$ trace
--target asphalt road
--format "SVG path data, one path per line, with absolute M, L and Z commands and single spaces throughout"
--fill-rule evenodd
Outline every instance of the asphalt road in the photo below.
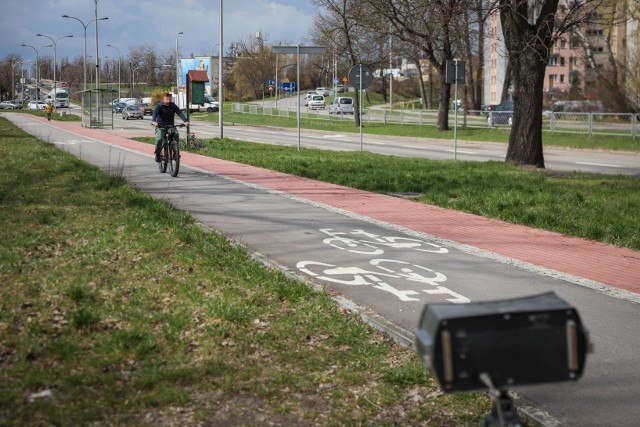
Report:
M 640 153 L 597 150 L 581 150 L 552 147 L 544 147 L 546 169 L 565 171 L 577 171 L 640 176 Z M 453 141 L 422 138 L 368 135 L 364 134 L 363 139 L 363 150 L 388 155 L 425 158 L 437 160 L 454 160 L 454 146 Z M 224 125 L 224 137 L 259 143 L 298 146 L 297 129 L 237 125 Z M 346 151 L 360 151 L 360 137 L 358 133 L 340 133 L 301 129 L 301 147 Z M 456 149 L 458 160 L 475 161 L 504 161 L 507 148 L 506 144 L 458 141 Z M 145 130 L 151 135 L 150 122 L 148 117 L 141 121 L 124 121 L 119 116 L 114 118 L 114 129 L 127 131 L 133 129 Z M 210 138 L 219 136 L 218 125 L 210 122 L 193 120 L 193 131 L 200 137 Z
M 466 249 L 461 245 L 406 230 L 241 182 L 183 164 L 178 179 L 159 172 L 148 150 L 141 154 L 58 129 L 24 115 L 10 115 L 12 119 L 30 133 L 106 170 L 117 170 L 136 186 L 154 197 L 172 202 L 176 207 L 188 211 L 201 222 L 235 239 L 289 270 L 329 286 L 361 306 L 368 307 L 386 319 L 410 331 L 414 331 L 422 308 L 427 302 L 492 300 L 554 291 L 578 309 L 595 345 L 595 352 L 589 356 L 585 374 L 579 382 L 524 387 L 516 391 L 566 426 L 636 426 L 640 417 L 640 333 L 640 311 L 637 303 L 612 297 L 558 278 L 527 271 Z M 228 136 L 246 140 L 251 136 L 240 128 L 227 127 Z M 345 240 L 359 242 L 355 248 L 347 245 Z M 406 245 L 388 245 L 393 241 L 401 241 Z

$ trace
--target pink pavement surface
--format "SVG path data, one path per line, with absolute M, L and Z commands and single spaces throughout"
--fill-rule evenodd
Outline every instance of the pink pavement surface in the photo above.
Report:
M 183 152 L 181 158 L 182 163 L 241 181 L 254 184 L 334 207 L 477 248 L 545 268 L 601 283 L 616 288 L 640 294 L 640 251 L 632 250 L 496 220 L 389 196 L 377 194 L 336 185 L 191 153 Z M 128 139 L 111 131 L 82 128 L 78 122 L 48 122 L 52 125 L 86 137 L 151 155 L 154 150 L 150 145 Z M 151 128 L 145 136 L 153 136 Z

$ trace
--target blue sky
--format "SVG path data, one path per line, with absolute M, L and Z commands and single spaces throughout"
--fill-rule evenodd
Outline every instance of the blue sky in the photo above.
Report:
M 179 37 L 181 57 L 210 54 L 212 50 L 217 54 L 219 0 L 214 0 L 98 0 L 98 17 L 108 16 L 109 20 L 99 22 L 99 56 L 116 57 L 118 52 L 105 46 L 112 43 L 125 56 L 131 46 L 144 45 L 156 46 L 161 53 L 175 48 L 176 35 L 180 30 L 185 33 Z M 56 38 L 60 36 L 72 34 L 75 38 L 64 38 L 57 43 L 57 60 L 66 57 L 71 59 L 82 54 L 84 41 L 82 25 L 77 20 L 61 18 L 64 14 L 77 17 L 86 23 L 94 17 L 94 0 L 2 0 L 2 13 L 0 17 L 0 26 L 3 30 L 3 35 L 0 39 L 0 59 L 11 53 L 17 53 L 27 60 L 35 56 L 34 50 L 20 46 L 26 44 L 38 47 L 51 43 L 49 39 L 35 36 L 40 33 Z M 314 8 L 310 0 L 225 0 L 223 6 L 225 52 L 230 42 L 242 39 L 261 31 L 268 43 L 305 43 L 313 20 Z M 95 53 L 95 24 L 91 23 L 87 30 L 87 47 L 88 55 Z M 41 55 L 52 56 L 52 49 L 41 50 Z

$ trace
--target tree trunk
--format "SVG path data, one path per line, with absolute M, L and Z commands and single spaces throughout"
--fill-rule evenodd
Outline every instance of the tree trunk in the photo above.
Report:
M 542 124 L 543 88 L 546 66 L 548 61 L 558 0 L 539 0 L 530 8 L 527 0 L 498 0 L 501 8 L 500 15 L 504 37 L 511 67 L 511 77 L 513 84 L 514 104 L 513 123 L 505 162 L 534 166 L 544 168 L 544 160 L 542 144 Z
M 438 113 L 438 122 L 437 120 L 438 131 L 449 131 L 448 118 L 451 95 L 451 84 L 446 83 L 446 73 L 442 65 L 441 71 L 438 75 L 440 82 L 440 103 Z
M 418 57 L 415 62 L 417 67 L 418 75 L 418 81 L 420 93 L 421 103 L 421 109 L 425 108 L 427 104 L 425 88 L 424 85 L 423 74 L 420 62 Z
M 534 165 L 539 168 L 545 168 L 543 155 L 542 136 L 543 86 L 546 67 L 539 66 L 539 55 L 533 51 L 526 51 L 521 53 L 513 63 L 513 79 L 514 110 L 513 121 L 507 153 L 506 161 L 515 164 Z
M 386 76 L 382 75 L 381 78 L 381 93 L 383 100 L 384 103 L 388 103 L 387 90 Z

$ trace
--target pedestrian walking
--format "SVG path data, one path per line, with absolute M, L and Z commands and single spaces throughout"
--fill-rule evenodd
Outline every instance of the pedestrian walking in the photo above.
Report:
M 50 122 L 53 110 L 53 106 L 51 102 L 47 102 L 47 103 L 44 108 L 45 112 L 47 114 L 47 118 Z

